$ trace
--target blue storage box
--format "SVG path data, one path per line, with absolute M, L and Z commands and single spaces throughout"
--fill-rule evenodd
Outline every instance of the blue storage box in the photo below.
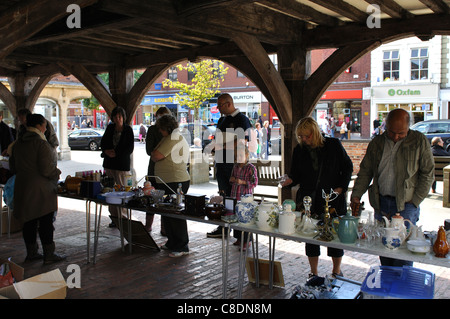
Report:
M 431 272 L 409 266 L 398 267 L 382 266 L 374 266 L 376 267 L 371 267 L 361 287 L 363 298 L 374 299 L 396 298 L 407 299 L 432 299 L 434 296 L 435 274 Z

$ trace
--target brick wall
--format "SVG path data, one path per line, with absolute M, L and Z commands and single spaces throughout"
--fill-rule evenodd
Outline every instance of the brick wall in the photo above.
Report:
M 343 140 L 342 143 L 347 153 L 351 159 L 353 164 L 353 175 L 356 175 L 359 171 L 359 166 L 366 152 L 367 147 L 370 140 Z

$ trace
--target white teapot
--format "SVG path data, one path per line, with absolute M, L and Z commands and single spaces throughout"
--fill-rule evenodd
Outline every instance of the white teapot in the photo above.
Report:
M 387 217 L 383 216 L 386 226 L 386 228 L 390 228 L 399 229 L 399 234 L 402 243 L 407 239 L 409 235 L 407 229 L 405 225 L 405 222 L 409 222 L 411 227 L 413 224 L 409 219 L 405 219 L 399 214 L 401 213 L 396 213 L 396 215 L 392 217 L 390 222 L 387 218 Z

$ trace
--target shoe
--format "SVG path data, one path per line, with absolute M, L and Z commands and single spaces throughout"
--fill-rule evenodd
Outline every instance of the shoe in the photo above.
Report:
M 308 277 L 308 279 L 305 285 L 308 286 L 314 287 L 316 286 L 320 286 L 324 284 L 325 278 L 323 277 L 319 277 L 319 276 L 312 273 L 310 273 Z
M 109 225 L 108 224 L 109 228 L 115 228 L 118 226 L 113 222 L 112 221 Z
M 62 261 L 66 259 L 66 256 L 64 255 L 60 255 L 55 253 L 55 244 L 53 243 L 51 244 L 43 245 L 44 257 L 44 265 L 47 265 L 56 262 Z
M 434 189 L 432 189 L 432 193 L 436 193 L 436 190 Z
M 169 248 L 164 244 L 160 246 L 160 249 L 163 250 L 169 250 Z
M 207 233 L 207 238 L 221 238 L 222 236 L 222 227 L 218 226 L 220 227 L 218 227 L 213 231 L 209 233 Z M 225 237 L 226 235 L 227 231 L 226 233 L 225 231 Z
M 39 248 L 37 243 L 32 243 L 34 244 L 26 244 L 27 255 L 25 259 L 25 261 L 30 261 L 41 260 L 43 259 L 43 255 L 39 253 L 38 252 L 38 248 Z
M 189 253 L 188 251 L 182 251 L 178 252 L 173 252 L 169 254 L 169 257 L 175 258 L 180 257 L 186 255 L 190 254 Z

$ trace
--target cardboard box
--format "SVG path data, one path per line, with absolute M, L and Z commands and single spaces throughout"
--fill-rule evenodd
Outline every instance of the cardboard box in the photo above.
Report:
M 12 262 L 0 258 L 0 263 L 9 263 L 11 269 L 16 282 L 11 286 L 0 288 L 0 298 L 3 297 L 10 299 L 66 299 L 67 287 L 64 277 L 59 269 L 58 269 L 23 280 L 24 270 L 23 268 Z

